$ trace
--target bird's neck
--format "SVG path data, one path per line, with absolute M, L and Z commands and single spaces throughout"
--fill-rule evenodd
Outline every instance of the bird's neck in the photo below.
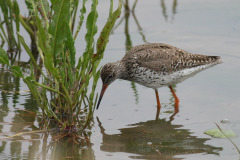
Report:
M 116 61 L 118 62 L 115 62 L 115 69 L 117 72 L 116 73 L 118 74 L 116 75 L 118 79 L 127 79 L 128 76 L 126 70 L 125 64 L 120 61 Z

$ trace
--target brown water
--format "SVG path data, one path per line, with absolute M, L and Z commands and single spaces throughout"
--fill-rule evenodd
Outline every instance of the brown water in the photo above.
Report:
M 203 133 L 207 130 L 217 128 L 214 122 L 218 123 L 222 129 L 231 129 L 237 136 L 231 139 L 240 147 L 240 120 L 239 116 L 240 110 L 240 17 L 240 0 L 215 0 L 209 1 L 201 0 L 143 1 L 137 2 L 134 14 L 123 10 L 121 16 L 116 23 L 120 23 L 111 36 L 101 65 L 110 62 L 120 60 L 131 46 L 146 43 L 167 43 L 193 53 L 221 56 L 225 63 L 210 68 L 175 86 L 176 92 L 180 100 L 180 111 L 174 117 L 174 100 L 169 89 L 165 87 L 158 90 L 162 107 L 159 117 L 155 121 L 157 112 L 155 94 L 153 90 L 128 81 L 118 80 L 109 86 L 101 103 L 99 110 L 95 111 L 93 127 L 88 132 L 91 136 L 91 141 L 80 145 L 73 144 L 64 139 L 59 142 L 52 141 L 52 135 L 47 133 L 26 134 L 0 141 L 0 159 L 92 159 L 103 160 L 114 159 L 118 160 L 135 159 L 212 159 L 239 159 L 239 154 L 232 144 L 227 139 L 213 138 Z M 38 130 L 41 124 L 40 111 L 32 96 L 28 93 L 17 94 L 1 92 L 0 101 L 0 138 L 18 133 L 27 131 Z M 15 78 L 8 72 L 0 69 L 0 79 L 1 89 L 10 91 L 27 90 L 27 86 L 23 83 L 21 79 Z M 105 23 L 108 15 L 109 0 L 101 0 L 98 6 L 99 15 L 98 24 L 99 31 Z M 29 69 L 29 58 L 25 51 L 22 51 L 21 56 L 15 53 L 10 54 L 14 63 Z M 85 48 L 84 34 L 86 29 L 83 27 L 76 42 L 77 56 L 81 55 Z M 23 0 L 20 0 L 21 14 L 25 14 L 25 5 Z M 102 83 L 100 79 L 96 91 L 100 91 Z M 220 123 L 223 118 L 229 119 L 229 123 Z M 23 28 L 21 28 L 21 34 L 28 37 Z M 128 6 L 133 7 L 134 1 L 130 1 Z M 90 0 L 87 5 L 87 12 L 90 8 Z M 30 39 L 26 42 L 30 45 Z

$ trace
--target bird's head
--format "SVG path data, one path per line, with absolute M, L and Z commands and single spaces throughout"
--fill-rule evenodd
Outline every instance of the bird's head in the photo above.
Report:
M 104 94 L 104 93 L 109 85 L 115 80 L 117 79 L 119 74 L 118 71 L 119 71 L 117 67 L 116 68 L 116 63 L 109 63 L 105 65 L 104 66 L 101 71 L 100 75 L 103 83 L 101 93 L 99 97 L 98 103 L 97 105 L 97 109 L 98 109 L 102 98 Z
M 102 69 L 100 74 L 103 84 L 108 85 L 112 83 L 116 78 L 117 80 L 117 69 L 115 65 L 115 63 L 107 63 Z

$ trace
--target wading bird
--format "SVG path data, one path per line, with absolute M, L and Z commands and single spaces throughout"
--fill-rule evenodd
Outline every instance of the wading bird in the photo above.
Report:
M 161 107 L 159 98 L 158 93 L 158 88 L 168 85 L 175 99 L 175 110 L 178 110 L 179 100 L 171 86 L 181 82 L 201 71 L 212 66 L 217 64 L 222 63 L 219 56 L 212 56 L 196 54 L 193 54 L 178 48 L 170 45 L 159 43 L 152 43 L 150 44 L 145 44 L 136 46 L 129 50 L 125 56 L 121 60 L 116 62 L 108 63 L 102 68 L 101 73 L 101 77 L 103 84 L 100 96 L 98 101 L 97 108 L 98 109 L 102 98 L 107 88 L 113 81 L 117 79 L 121 79 L 135 82 L 144 86 L 154 89 L 155 91 L 157 102 L 157 107 L 160 108 Z

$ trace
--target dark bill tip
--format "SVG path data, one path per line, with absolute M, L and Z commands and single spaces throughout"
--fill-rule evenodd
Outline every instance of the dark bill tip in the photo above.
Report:
M 97 109 L 98 109 L 103 96 L 105 91 L 106 91 L 106 90 L 108 86 L 108 84 L 103 84 L 100 96 L 99 95 L 99 99 L 97 105 Z

